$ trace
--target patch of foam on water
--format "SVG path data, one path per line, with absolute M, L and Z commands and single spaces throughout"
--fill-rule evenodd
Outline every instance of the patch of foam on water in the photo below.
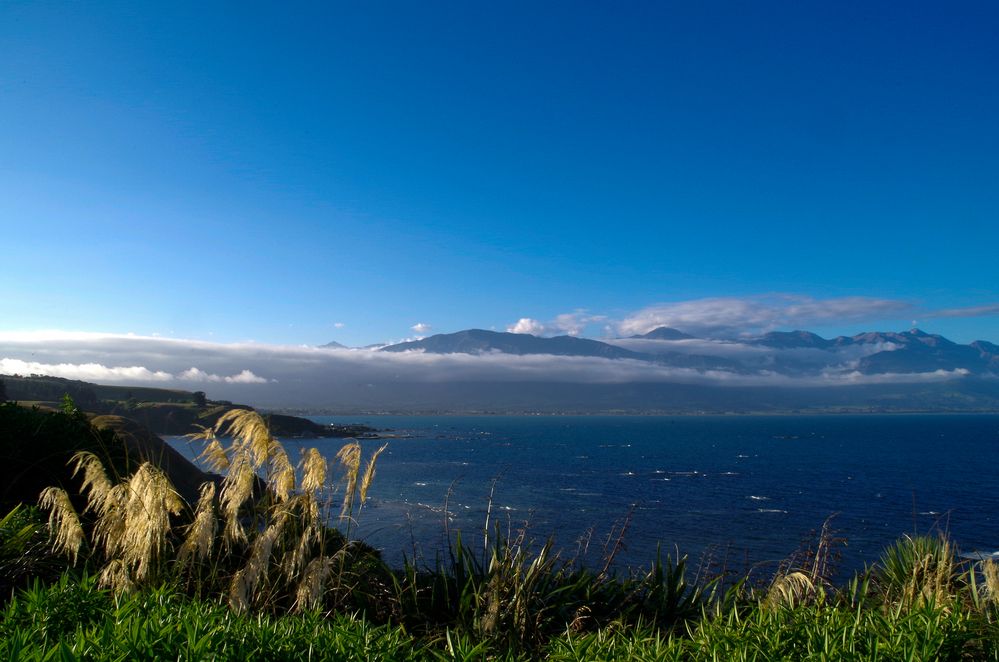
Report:
M 969 552 L 960 554 L 961 558 L 972 560 L 978 560 L 982 561 L 987 560 L 999 560 L 999 551 L 989 552 L 979 552 Z

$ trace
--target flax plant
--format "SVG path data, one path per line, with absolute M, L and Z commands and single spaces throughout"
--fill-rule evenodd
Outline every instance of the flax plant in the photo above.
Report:
M 883 593 L 885 600 L 905 608 L 920 607 L 927 604 L 947 605 L 956 598 L 955 580 L 958 575 L 954 549 L 950 541 L 943 537 L 922 536 L 916 537 L 906 536 L 884 551 L 876 572 L 876 579 Z

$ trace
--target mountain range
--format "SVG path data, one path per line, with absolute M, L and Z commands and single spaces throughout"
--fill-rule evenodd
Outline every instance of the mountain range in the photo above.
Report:
M 832 372 L 854 372 L 865 375 L 932 373 L 940 371 L 977 375 L 999 375 L 999 346 L 986 341 L 978 341 L 965 345 L 916 329 L 904 332 L 870 332 L 828 339 L 807 331 L 771 332 L 758 337 L 725 340 L 701 339 L 668 327 L 660 327 L 645 334 L 603 341 L 569 336 L 548 337 L 475 329 L 437 335 L 382 347 L 381 352 L 423 352 L 431 354 L 483 354 L 542 355 L 625 359 L 678 368 L 729 371 L 736 374 L 773 373 L 791 376 L 820 375 Z

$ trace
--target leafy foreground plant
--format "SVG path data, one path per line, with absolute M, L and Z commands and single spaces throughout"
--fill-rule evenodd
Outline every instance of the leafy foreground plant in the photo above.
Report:
M 18 504 L 0 519 L 0 601 L 6 601 L 15 589 L 25 587 L 31 580 L 41 578 L 48 580 L 55 580 L 65 567 L 66 563 L 53 555 L 50 548 L 45 521 L 36 508 Z
M 216 602 L 190 600 L 170 588 L 148 588 L 135 594 L 115 596 L 99 587 L 95 578 L 76 582 L 65 579 L 48 588 L 35 587 L 20 594 L 7 608 L 0 623 L 0 659 L 39 660 L 72 660 L 83 659 L 118 660 L 150 659 L 219 660 L 414 660 L 427 658 L 427 649 L 397 628 L 374 625 L 362 618 L 346 615 L 329 618 L 316 611 L 281 617 L 240 614 Z
M 703 587 L 690 585 L 686 580 L 685 558 L 674 564 L 671 558 L 658 556 L 648 571 L 623 578 L 578 567 L 573 559 L 563 560 L 554 552 L 551 538 L 533 552 L 523 532 L 511 540 L 502 536 L 498 527 L 482 560 L 458 536 L 444 560 L 438 558 L 436 568 L 421 570 L 408 561 L 395 582 L 399 621 L 412 631 L 431 636 L 445 629 L 448 646 L 471 643 L 470 651 L 483 649 L 493 654 L 503 651 L 523 651 L 537 656 L 553 637 L 596 631 L 609 624 L 641 626 L 650 625 L 668 632 L 700 616 L 705 595 Z
M 953 547 L 945 537 L 924 536 L 912 537 L 906 536 L 886 550 L 882 555 L 875 578 L 886 600 L 896 603 L 904 607 L 917 607 L 928 603 L 946 605 L 956 599 L 956 584 L 958 570 Z
M 71 579 L 67 577 L 48 587 L 36 586 L 19 594 L 0 616 L 0 659 L 43 660 L 97 659 L 102 660 L 158 659 L 379 660 L 760 660 L 998 660 L 996 623 L 965 607 L 950 609 L 927 605 L 911 610 L 885 610 L 841 604 L 822 604 L 773 609 L 759 603 L 704 618 L 683 631 L 667 632 L 649 625 L 628 626 L 615 622 L 588 633 L 564 632 L 552 637 L 545 646 L 533 652 L 450 629 L 440 636 L 415 637 L 400 626 L 376 625 L 359 615 L 331 615 L 314 610 L 283 616 L 239 613 L 218 602 L 187 598 L 174 588 L 157 587 L 119 596 L 99 587 L 96 578 Z
M 884 613 L 876 609 L 851 609 L 830 605 L 809 605 L 788 609 L 753 608 L 742 613 L 734 612 L 719 617 L 706 619 L 691 629 L 688 636 L 664 636 L 654 629 L 605 629 L 588 635 L 560 638 L 552 642 L 547 652 L 547 659 L 556 660 L 958 660 L 999 660 L 996 641 L 997 632 L 969 611 L 926 607 L 914 611 Z

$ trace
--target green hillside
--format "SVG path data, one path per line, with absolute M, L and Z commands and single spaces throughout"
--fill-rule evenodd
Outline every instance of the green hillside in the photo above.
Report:
M 172 389 L 111 385 L 101 385 L 78 380 L 38 375 L 23 376 L 19 375 L 0 375 L 0 379 L 5 382 L 8 398 L 19 401 L 58 402 L 64 394 L 68 394 L 80 407 L 88 407 L 101 401 L 113 400 L 145 402 L 194 403 L 194 392 Z

